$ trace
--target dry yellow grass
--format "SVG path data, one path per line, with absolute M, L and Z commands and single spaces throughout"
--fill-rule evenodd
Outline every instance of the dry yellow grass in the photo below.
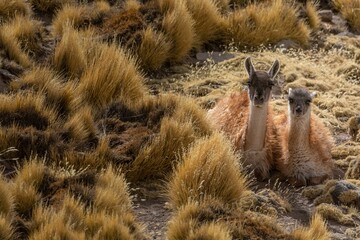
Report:
M 21 0 L 11 0 L 13 1 L 5 0 L 0 0 L 0 24 L 1 24 L 18 15 L 29 16 L 31 15 L 31 8 L 27 1 Z
M 27 184 L 33 186 L 35 190 L 39 190 L 38 189 L 43 180 L 45 172 L 45 167 L 44 163 L 40 162 L 42 161 L 36 157 L 32 158 L 30 158 L 21 168 L 17 173 L 16 178 L 15 176 L 14 182 L 16 185 Z
M 194 43 L 195 47 L 200 48 L 202 44 L 212 40 L 216 40 L 222 38 L 224 34 L 225 20 L 221 16 L 219 10 L 215 1 L 211 0 L 199 0 L 195 1 L 189 0 L 185 0 L 186 4 L 189 11 L 191 15 L 194 20 L 194 27 L 196 38 Z
M 2 196 L 0 199 L 0 216 L 4 217 L 5 218 L 9 218 L 9 217 L 13 212 L 13 207 L 14 209 L 13 203 L 13 199 L 10 191 L 9 190 L 9 184 L 4 180 L 2 176 L 1 175 L 0 182 L 0 196 Z M 0 229 L 0 234 L 2 237 L 1 232 L 2 232 Z
M 74 96 L 73 97 L 74 87 L 70 84 L 66 84 L 62 83 L 64 80 L 51 69 L 47 67 L 35 67 L 30 70 L 23 75 L 18 81 L 12 81 L 10 84 L 12 90 L 15 91 L 25 90 L 34 91 L 40 95 L 44 95 L 46 100 L 46 105 L 50 106 L 58 111 L 60 116 L 66 116 L 71 112 L 73 108 Z
M 326 224 L 322 218 L 320 214 L 314 214 L 311 221 L 310 226 L 307 228 L 301 228 L 301 227 L 295 230 L 292 234 L 293 239 L 298 240 L 326 240 L 330 239 L 330 234 L 327 229 Z
M 353 219 L 351 214 L 344 214 L 341 209 L 334 205 L 325 203 L 323 203 L 316 207 L 316 212 L 324 218 L 326 219 L 333 220 L 334 220 L 341 224 L 350 225 L 354 225 L 354 219 Z
M 14 95 L 0 95 L 0 121 L 3 126 L 19 125 L 20 127 L 33 126 L 38 129 L 45 129 L 56 121 L 57 117 L 56 111 L 45 104 L 45 100 L 43 96 L 37 94 L 27 93 L 18 93 Z
M 148 70 L 156 70 L 160 68 L 169 58 L 171 54 L 171 42 L 167 39 L 165 37 L 163 33 L 155 31 L 152 27 L 148 27 L 147 29 L 142 32 L 142 41 L 137 52 L 138 57 L 143 67 Z
M 187 238 L 189 240 L 196 240 L 200 239 L 213 240 L 230 240 L 232 239 L 230 234 L 229 231 L 225 225 L 216 223 L 208 223 L 210 224 L 206 224 L 202 225 Z
M 14 229 L 11 224 L 11 222 L 2 215 L 0 215 L 0 239 L 7 240 L 11 240 L 15 238 L 17 236 L 15 235 L 14 234 Z
M 207 198 L 217 199 L 225 204 L 230 204 L 238 201 L 246 188 L 246 178 L 240 172 L 240 168 L 237 157 L 231 148 L 231 144 L 225 140 L 223 136 L 215 132 L 212 136 L 197 141 L 192 148 L 187 151 L 183 157 L 183 161 L 176 169 L 173 176 L 168 185 L 170 201 L 174 208 L 178 208 L 190 201 L 200 202 Z
M 28 67 L 32 65 L 31 61 L 29 57 L 26 53 L 22 51 L 20 44 L 14 35 L 10 34 L 8 28 L 6 28 L 6 25 L 2 25 L 4 26 L 0 26 L 0 49 L 4 49 L 4 50 L 6 54 L 10 59 L 15 61 L 24 67 Z
M 276 43 L 283 39 L 291 39 L 303 45 L 307 45 L 310 35 L 310 31 L 305 23 L 298 18 L 298 11 L 294 4 L 281 0 L 276 0 L 272 1 L 268 1 L 261 3 L 254 3 L 247 6 L 246 8 L 237 10 L 228 16 L 228 41 L 233 40 L 235 44 L 238 44 L 252 46 L 257 46 L 261 44 L 265 44 Z
M 359 33 L 360 31 L 360 0 L 332 0 L 332 2 L 336 9 L 338 9 L 342 15 L 348 22 L 352 29 L 354 31 Z
M 319 29 L 321 25 L 321 19 L 318 13 L 318 7 L 319 9 L 318 2 L 314 1 L 307 1 L 305 5 L 306 12 L 308 20 L 308 23 L 311 28 L 315 30 Z
M 54 56 L 54 66 L 59 72 L 66 73 L 68 76 L 76 78 L 80 77 L 86 67 L 86 57 L 84 48 L 81 43 L 82 39 L 78 32 L 70 26 L 68 25 L 64 27 L 63 32 L 62 38 L 59 44 L 56 46 Z
M 159 0 L 159 5 L 161 10 L 164 15 L 162 23 L 162 27 L 165 33 L 165 36 L 172 42 L 171 55 L 171 60 L 175 61 L 179 61 L 188 55 L 190 51 L 193 47 L 196 40 L 196 34 L 194 28 L 194 22 L 187 8 L 185 3 L 183 1 L 165 0 Z
M 75 140 L 76 143 L 83 143 L 87 141 L 95 138 L 97 131 L 97 129 L 94 122 L 92 109 L 89 107 L 84 106 L 76 111 L 73 116 L 71 116 L 63 126 L 64 130 L 69 138 L 70 141 L 70 139 Z
M 81 98 L 83 102 L 89 104 L 97 109 L 102 108 L 114 101 L 117 100 L 129 107 L 131 110 L 141 106 L 145 98 L 147 98 L 147 90 L 143 83 L 143 79 L 133 58 L 126 53 L 121 49 L 114 45 L 98 44 L 95 48 L 95 54 L 92 61 L 89 65 L 80 79 L 79 85 L 76 92 Z
M 42 43 L 44 32 L 44 30 L 41 22 L 34 20 L 27 16 L 16 16 L 14 19 L 3 26 L 3 31 L 12 36 L 17 40 L 22 50 L 31 56 L 34 56 L 42 51 L 43 45 L 42 47 Z
M 30 0 L 30 2 L 34 9 L 38 10 L 42 12 L 53 12 L 60 9 L 62 6 L 68 4 L 68 5 L 76 3 L 75 2 L 75 0 Z

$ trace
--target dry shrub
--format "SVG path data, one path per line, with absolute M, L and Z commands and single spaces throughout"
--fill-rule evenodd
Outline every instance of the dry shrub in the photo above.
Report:
M 330 234 L 327 229 L 326 225 L 320 214 L 314 214 L 311 221 L 310 225 L 307 229 L 302 227 L 295 230 L 292 234 L 292 238 L 295 240 L 325 240 L 330 239 Z
M 228 40 L 229 42 L 233 40 L 236 44 L 242 44 L 250 46 L 257 46 L 261 44 L 267 44 L 276 43 L 283 39 L 291 39 L 303 45 L 307 44 L 309 39 L 310 31 L 305 23 L 299 19 L 297 7 L 293 4 L 282 0 L 276 0 L 272 1 L 267 1 L 263 3 L 254 3 L 249 5 L 244 9 L 235 10 L 235 12 L 228 17 Z
M 119 48 L 114 45 L 98 44 L 95 50 L 95 54 L 92 61 L 80 79 L 80 82 L 76 93 L 81 97 L 82 101 L 91 105 L 96 108 L 102 108 L 114 101 L 118 100 L 127 106 L 131 109 L 137 108 L 142 105 L 143 101 L 147 96 L 147 90 L 143 83 L 143 79 L 133 58 Z
M 53 28 L 54 34 L 58 36 L 63 34 L 65 27 L 69 25 L 76 29 L 84 29 L 87 27 L 101 23 L 104 17 L 110 10 L 110 6 L 107 2 L 101 1 L 99 2 L 95 2 L 91 5 L 65 5 L 57 12 L 56 16 L 53 21 Z
M 240 172 L 240 168 L 237 157 L 231 148 L 231 144 L 225 140 L 222 135 L 215 133 L 211 136 L 197 141 L 194 146 L 185 153 L 183 157 L 183 161 L 177 168 L 168 186 L 171 204 L 176 208 L 184 205 L 189 201 L 201 201 L 208 197 L 222 201 L 225 204 L 233 203 L 239 200 L 246 187 L 246 179 Z
M 11 30 L 5 26 L 0 26 L 0 49 L 3 49 L 5 53 L 8 58 L 15 61 L 21 65 L 23 67 L 28 67 L 32 65 L 32 64 L 29 57 L 26 53 L 22 51 L 20 44 L 14 35 L 9 32 Z
M 74 98 L 73 94 L 74 90 L 73 86 L 70 84 L 66 84 L 62 83 L 62 78 L 49 68 L 45 67 L 35 67 L 29 71 L 24 74 L 18 81 L 12 81 L 10 85 L 13 91 L 22 90 L 28 90 L 37 92 L 40 95 L 44 95 L 46 100 L 46 104 L 51 107 L 55 109 L 59 112 L 60 116 L 66 115 L 72 111 Z
M 161 10 L 164 15 L 162 23 L 162 27 L 166 37 L 172 42 L 171 55 L 171 61 L 179 61 L 188 55 L 190 51 L 193 47 L 196 40 L 196 34 L 194 28 L 194 22 L 188 10 L 186 5 L 183 1 L 165 0 L 159 0 L 159 5 Z
M 160 68 L 169 58 L 171 54 L 171 42 L 166 39 L 163 33 L 155 31 L 152 27 L 148 27 L 147 29 L 143 31 L 142 36 L 142 41 L 137 52 L 138 57 L 141 62 L 142 66 L 146 69 L 151 70 L 156 70 Z
M 86 59 L 84 47 L 81 43 L 81 38 L 78 32 L 68 25 L 68 26 L 64 27 L 63 32 L 62 38 L 59 44 L 56 46 L 54 56 L 54 62 L 55 68 L 59 71 L 67 74 L 68 76 L 77 78 L 81 76 L 82 73 L 86 67 Z
M 331 220 L 333 220 L 341 224 L 350 225 L 354 225 L 354 220 L 352 217 L 351 213 L 349 214 L 344 214 L 342 210 L 336 206 L 331 204 L 323 203 L 316 207 L 316 212 L 321 216 L 326 219 Z
M 195 46 L 200 48 L 202 44 L 212 40 L 216 40 L 223 37 L 223 30 L 225 26 L 225 20 L 221 16 L 218 8 L 216 4 L 213 0 L 197 0 L 199 1 L 186 0 L 187 4 L 186 4 L 192 17 L 194 20 L 194 28 L 196 36 Z
M 75 2 L 75 0 L 30 0 L 30 2 L 34 9 L 35 9 L 42 12 L 48 12 L 52 13 L 56 11 L 57 10 L 61 9 L 62 6 L 67 5 L 74 4 Z
M 43 96 L 37 94 L 27 93 L 20 93 L 13 95 L 0 95 L 0 121 L 2 126 L 6 126 L 17 125 L 21 127 L 33 126 L 39 130 L 43 130 L 55 122 L 57 118 L 57 114 L 53 109 L 46 105 L 45 100 Z
M 12 1 L 6 0 L 0 0 L 0 24 L 1 24 L 15 17 L 16 16 L 21 16 L 19 15 L 26 16 L 30 16 L 31 14 L 31 9 L 28 3 L 24 0 L 10 0 Z
M 332 2 L 336 9 L 339 10 L 343 17 L 347 20 L 353 31 L 358 32 L 360 32 L 360 17 L 359 19 L 360 11 L 360 0 L 332 0 Z
M 318 2 L 314 1 L 307 1 L 305 6 L 307 17 L 308 18 L 307 21 L 310 27 L 315 30 L 319 29 L 321 25 L 321 19 L 318 12 L 319 5 Z

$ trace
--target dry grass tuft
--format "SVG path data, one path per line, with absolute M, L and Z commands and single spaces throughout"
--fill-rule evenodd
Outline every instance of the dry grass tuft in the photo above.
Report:
M 249 5 L 244 9 L 237 10 L 228 17 L 228 41 L 233 40 L 237 44 L 242 44 L 250 46 L 257 46 L 261 44 L 267 44 L 276 43 L 283 39 L 291 39 L 303 45 L 307 45 L 310 35 L 310 31 L 305 23 L 298 18 L 298 9 L 294 4 L 281 0 L 276 0 L 272 1 L 266 1 L 262 3 L 254 3 Z
M 56 112 L 45 104 L 44 97 L 36 94 L 26 93 L 19 93 L 15 95 L 0 95 L 0 121 L 2 126 L 8 126 L 17 125 L 21 127 L 33 126 L 39 130 L 43 130 L 56 121 L 57 116 Z
M 0 199 L 0 216 L 7 218 L 12 214 L 13 210 L 13 199 L 10 191 L 9 190 L 9 185 L 1 176 L 0 181 L 0 196 L 2 196 Z M 0 236 L 2 236 L 1 233 L 1 229 L 0 232 Z
M 222 135 L 215 133 L 211 136 L 197 141 L 194 146 L 185 153 L 183 157 L 183 162 L 177 168 L 173 176 L 168 185 L 170 201 L 174 208 L 178 208 L 190 201 L 202 201 L 208 197 L 222 201 L 225 204 L 233 203 L 238 201 L 246 188 L 246 179 L 240 172 L 240 168 L 237 157 L 232 150 L 230 143 L 227 142 Z
M 64 28 L 69 25 L 76 29 L 85 29 L 92 25 L 96 25 L 102 22 L 105 15 L 109 13 L 111 9 L 109 3 L 102 1 L 97 1 L 88 6 L 83 4 L 75 5 L 65 5 L 57 12 L 56 16 L 53 21 L 53 31 L 56 36 L 60 36 L 64 33 Z
M 27 2 L 28 1 L 20 0 L 11 0 L 13 1 L 5 0 L 1 0 L 0 3 L 0 25 L 5 22 L 15 17 L 16 16 L 21 16 L 19 15 L 26 16 L 30 16 L 31 14 L 31 8 Z
M 89 107 L 82 107 L 84 108 L 77 109 L 73 116 L 72 115 L 64 125 L 64 130 L 66 133 L 69 139 L 73 139 L 74 140 L 78 143 L 83 143 L 96 137 L 97 129 L 94 122 L 92 109 Z
M 347 170 L 345 176 L 346 179 L 360 179 L 360 157 L 357 158 L 350 161 L 352 162 L 350 162 Z
M 0 215 L 0 239 L 6 240 L 10 240 L 15 239 L 14 229 L 11 224 L 11 222 L 2 215 Z
M 75 2 L 75 0 L 30 0 L 30 2 L 34 9 L 35 9 L 42 12 L 48 12 L 52 13 L 56 11 L 57 10 L 61 9 L 62 6 L 67 5 L 74 4 Z
M 186 0 L 186 4 L 189 11 L 191 15 L 194 20 L 194 28 L 196 36 L 196 39 L 194 43 L 195 47 L 199 48 L 202 44 L 212 40 L 217 40 L 223 37 L 225 25 L 225 20 L 221 16 L 219 9 L 216 2 L 212 0 L 197 0 L 199 1 Z
M 61 72 L 66 74 L 71 77 L 79 78 L 85 69 L 86 67 L 86 57 L 84 48 L 81 44 L 81 38 L 78 32 L 71 27 L 66 25 L 63 30 L 63 34 L 60 43 L 56 46 L 54 56 L 54 64 L 56 69 Z
M 202 225 L 187 238 L 187 239 L 192 240 L 204 239 L 209 240 L 230 240 L 232 239 L 228 229 L 225 225 L 216 223 L 208 223 L 210 224 L 206 224 Z
M 43 180 L 45 172 L 45 165 L 40 160 L 35 157 L 26 162 L 18 172 L 14 180 L 15 185 L 28 184 L 34 187 L 37 191 L 39 187 Z
M 193 47 L 196 40 L 196 35 L 194 27 L 194 22 L 187 8 L 186 4 L 182 1 L 163 1 L 159 0 L 160 9 L 164 15 L 162 23 L 162 27 L 166 37 L 172 42 L 171 55 L 171 60 L 176 62 L 181 60 L 188 55 L 190 51 Z
M 35 67 L 29 71 L 24 74 L 19 81 L 12 81 L 10 84 L 12 91 L 24 90 L 28 90 L 33 91 L 40 95 L 44 95 L 46 100 L 46 104 L 52 108 L 56 109 L 59 113 L 60 116 L 67 115 L 72 111 L 74 98 L 73 94 L 74 90 L 71 84 L 66 84 L 62 83 L 62 78 L 49 68 L 45 67 Z
M 171 54 L 171 42 L 167 39 L 165 37 L 163 33 L 155 31 L 152 27 L 148 27 L 147 29 L 143 31 L 142 36 L 142 41 L 137 52 L 138 57 L 143 67 L 148 70 L 156 70 L 160 68 L 169 58 Z
M 318 2 L 314 1 L 307 1 L 305 7 L 308 20 L 307 18 L 307 20 L 310 27 L 315 30 L 319 29 L 321 25 L 321 19 L 318 12 L 319 5 Z
M 330 234 L 327 229 L 326 225 L 320 214 L 315 214 L 312 218 L 310 225 L 308 228 L 300 228 L 295 230 L 292 234 L 293 239 L 298 240 L 325 240 L 330 239 Z
M 1 26 L 0 27 L 0 49 L 4 49 L 4 51 L 7 57 L 12 60 L 16 61 L 18 63 L 23 67 L 30 67 L 32 64 L 29 57 L 26 53 L 22 51 L 20 44 L 16 38 L 5 25 Z
M 147 97 L 147 90 L 143 83 L 143 79 L 133 58 L 131 57 L 121 49 L 114 45 L 98 44 L 92 61 L 80 79 L 79 85 L 76 93 L 80 96 L 84 103 L 87 103 L 98 109 L 100 109 L 106 106 L 117 99 L 131 109 L 135 109 L 143 104 L 143 100 Z
M 360 30 L 360 17 L 359 19 L 360 11 L 360 0 L 332 0 L 332 2 L 336 9 L 339 10 L 343 17 L 347 20 L 353 31 L 358 32 L 359 34 Z
M 3 26 L 3 31 L 12 36 L 17 40 L 22 50 L 31 56 L 35 56 L 43 51 L 43 47 L 42 43 L 43 41 L 44 29 L 41 22 L 34 20 L 29 17 L 25 16 L 16 16 L 12 21 L 8 23 Z
M 128 186 L 126 182 L 123 174 L 118 171 L 116 171 L 110 166 L 105 172 L 100 175 L 97 183 L 95 188 L 96 194 L 94 202 L 94 207 L 98 212 L 103 211 L 109 214 L 116 214 L 120 215 L 123 213 L 129 212 L 131 208 L 131 203 L 130 196 L 128 192 Z
M 14 209 L 16 213 L 25 217 L 28 218 L 31 216 L 32 212 L 35 207 L 40 201 L 41 197 L 34 186 L 30 183 L 25 182 L 21 181 L 17 181 L 12 187 L 12 194 L 14 198 Z

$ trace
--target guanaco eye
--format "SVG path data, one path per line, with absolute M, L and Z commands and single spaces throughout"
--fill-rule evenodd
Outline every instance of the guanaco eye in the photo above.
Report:
M 312 100 L 306 100 L 305 104 L 306 103 L 308 105 L 310 105 L 311 101 Z
M 289 100 L 289 103 L 293 103 L 295 101 L 291 98 L 287 99 Z
M 249 86 L 253 85 L 252 84 L 251 81 L 247 81 L 246 85 L 247 84 Z

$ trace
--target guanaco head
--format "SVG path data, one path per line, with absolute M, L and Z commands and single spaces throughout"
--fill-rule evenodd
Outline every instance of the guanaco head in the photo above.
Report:
M 255 106 L 260 107 L 264 105 L 264 103 L 268 102 L 271 96 L 271 90 L 274 83 L 274 79 L 279 71 L 280 67 L 280 63 L 276 59 L 272 66 L 268 72 L 262 71 L 256 71 L 251 61 L 251 57 L 247 57 L 245 61 L 245 68 L 249 76 L 249 79 L 247 83 L 249 88 L 249 94 L 250 100 Z
M 307 89 L 303 88 L 292 89 L 290 88 L 289 87 L 288 94 L 289 110 L 290 114 L 296 117 L 300 117 L 311 112 L 308 110 L 310 109 L 310 105 L 316 93 L 310 93 Z
M 351 136 L 353 141 L 355 141 L 357 137 L 358 133 L 360 130 L 360 116 L 352 116 L 348 121 L 348 132 L 350 136 Z

